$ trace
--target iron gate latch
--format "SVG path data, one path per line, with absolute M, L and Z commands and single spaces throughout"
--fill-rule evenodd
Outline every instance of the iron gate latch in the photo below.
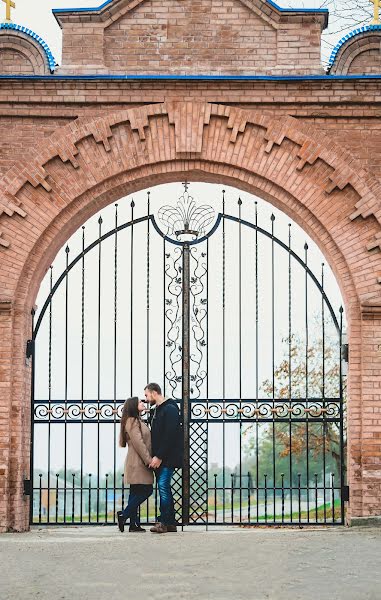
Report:
M 31 496 L 32 494 L 32 489 L 31 480 L 29 479 L 25 479 L 23 483 L 24 483 L 24 496 Z
M 34 340 L 30 339 L 28 341 L 27 339 L 26 350 L 26 358 L 29 359 L 33 356 L 34 352 L 34 347 L 35 343 Z
M 342 491 L 342 497 L 343 501 L 348 502 L 350 497 L 349 485 L 344 485 Z

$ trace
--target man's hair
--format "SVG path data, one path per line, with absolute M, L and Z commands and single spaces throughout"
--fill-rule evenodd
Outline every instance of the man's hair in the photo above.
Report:
M 150 383 L 146 385 L 144 389 L 146 390 L 146 389 L 150 391 L 151 392 L 155 392 L 160 395 L 162 394 L 161 387 L 156 383 Z

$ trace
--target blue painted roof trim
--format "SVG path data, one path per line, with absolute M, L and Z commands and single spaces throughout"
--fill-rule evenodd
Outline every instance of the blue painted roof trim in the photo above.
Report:
M 353 38 L 362 33 L 370 31 L 381 31 L 381 25 L 367 25 L 356 29 L 352 31 L 346 35 L 342 37 L 332 50 L 328 63 L 328 70 L 332 67 L 337 55 L 344 44 L 349 40 Z
M 34 32 L 26 27 L 22 26 L 12 23 L 0 23 L 0 29 L 12 30 L 21 32 L 27 35 L 33 39 L 38 42 L 43 49 L 48 62 L 49 67 L 51 72 L 53 73 L 57 64 L 55 59 L 49 47 L 43 39 Z
M 268 75 L 174 75 L 136 75 L 132 74 L 120 75 L 114 75 L 91 74 L 87 75 L 0 75 L 0 80 L 16 80 L 55 81 L 75 80 L 80 81 L 149 81 L 166 80 L 183 81 L 185 80 L 192 81 L 280 81 L 284 82 L 303 81 L 318 81 L 322 80 L 327 81 L 364 80 L 379 80 L 381 83 L 381 74 L 375 74 L 359 75 L 355 74 L 345 75 L 283 75 L 274 76 Z
M 67 13 L 74 12 L 94 12 L 99 11 L 106 7 L 114 1 L 112 0 L 106 0 L 104 3 L 97 7 L 66 8 L 62 8 L 52 9 L 53 14 Z M 284 8 L 279 6 L 272 0 L 266 0 L 267 3 L 276 9 L 281 12 L 313 13 L 320 13 L 328 15 L 329 11 L 328 9 L 299 8 Z

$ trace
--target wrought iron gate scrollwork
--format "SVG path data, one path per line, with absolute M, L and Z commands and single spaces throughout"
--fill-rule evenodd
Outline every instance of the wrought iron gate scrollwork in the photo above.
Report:
M 149 191 L 146 207 L 130 202 L 130 218 L 121 218 L 121 204 L 115 206 L 114 224 L 106 233 L 100 216 L 95 240 L 86 244 L 86 225 L 81 230 L 81 248 L 75 258 L 67 245 L 62 271 L 54 283 L 55 269 L 49 269 L 46 299 L 34 318 L 33 335 L 36 351 L 33 360 L 32 403 L 32 485 L 31 523 L 115 523 L 116 513 L 128 494 L 117 458 L 117 435 L 124 398 L 152 379 L 151 373 L 164 384 L 165 394 L 177 401 L 182 415 L 185 455 L 183 469 L 176 472 L 173 486 L 178 523 L 211 525 L 224 524 L 343 524 L 345 473 L 344 383 L 342 369 L 343 309 L 335 313 L 326 292 L 324 264 L 319 277 L 312 271 L 307 243 L 302 258 L 292 249 L 291 224 L 285 241 L 275 234 L 275 215 L 270 215 L 268 229 L 259 225 L 257 204 L 247 204 L 248 218 L 242 218 L 246 207 L 240 198 L 229 215 L 224 191 L 220 212 L 213 205 L 197 205 L 185 181 L 183 195 L 174 203 L 155 210 Z M 141 509 L 142 522 L 152 522 L 158 515 L 159 499 L 157 491 Z M 112 457 L 112 470 L 102 473 L 102 443 Z M 97 463 L 86 469 L 86 454 L 89 450 L 97 456 Z M 320 306 L 316 323 L 312 320 L 310 306 Z M 77 451 L 77 467 L 69 457 L 73 444 Z M 136 299 L 145 288 L 146 302 L 139 304 Z

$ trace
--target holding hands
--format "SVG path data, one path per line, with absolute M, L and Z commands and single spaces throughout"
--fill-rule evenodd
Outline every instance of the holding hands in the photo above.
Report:
M 157 469 L 161 466 L 162 460 L 155 456 L 156 457 L 153 457 L 149 465 L 149 468 L 153 469 Z

